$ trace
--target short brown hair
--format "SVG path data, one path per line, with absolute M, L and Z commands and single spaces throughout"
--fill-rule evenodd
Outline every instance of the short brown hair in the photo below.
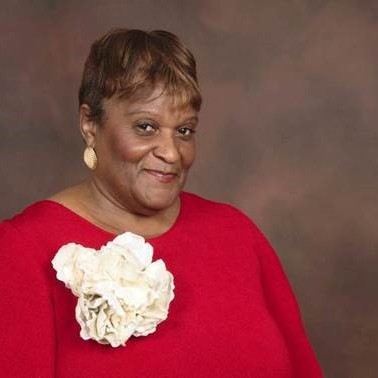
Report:
M 103 115 L 102 100 L 116 95 L 122 98 L 131 98 L 139 89 L 153 89 L 158 84 L 162 84 L 164 93 L 178 98 L 186 104 L 190 104 L 195 110 L 199 111 L 202 101 L 197 79 L 196 64 L 193 54 L 181 43 L 177 36 L 167 31 L 159 30 L 148 32 L 140 30 L 117 29 L 109 32 L 101 38 L 95 41 L 91 47 L 90 53 L 86 60 L 79 92 L 79 105 L 86 104 L 90 106 L 92 119 L 100 122 Z

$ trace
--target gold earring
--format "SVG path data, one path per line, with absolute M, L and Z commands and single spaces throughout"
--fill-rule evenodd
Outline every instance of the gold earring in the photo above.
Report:
M 87 146 L 84 152 L 84 154 L 83 158 L 86 165 L 89 169 L 94 170 L 96 169 L 97 165 L 97 156 L 95 150 L 91 147 Z

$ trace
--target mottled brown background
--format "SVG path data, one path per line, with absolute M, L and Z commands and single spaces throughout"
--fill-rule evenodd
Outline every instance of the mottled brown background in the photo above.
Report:
M 76 94 L 83 62 L 91 42 L 112 27 L 165 28 L 178 34 L 196 54 L 205 102 L 198 135 L 199 155 L 187 189 L 218 200 L 234 203 L 254 218 L 277 249 L 299 299 L 308 331 L 327 377 L 378 377 L 378 323 L 377 278 L 378 160 L 376 150 L 378 139 L 378 2 L 359 0 L 302 0 L 166 1 L 160 0 L 88 1 L 21 0 L 0 2 L 0 218 L 8 217 L 25 206 L 83 178 L 86 172 L 81 161 L 82 144 L 77 127 L 77 111 Z

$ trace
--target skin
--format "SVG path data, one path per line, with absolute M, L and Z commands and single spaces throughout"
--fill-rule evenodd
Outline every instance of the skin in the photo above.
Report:
M 195 158 L 195 146 L 194 135 L 198 121 L 197 112 L 189 105 L 178 104 L 172 97 L 165 95 L 159 86 L 146 98 L 133 101 L 120 99 L 115 96 L 103 101 L 104 115 L 100 125 L 89 119 L 89 105 L 82 105 L 80 111 L 80 129 L 87 145 L 95 149 L 99 163 L 86 182 L 57 194 L 51 198 L 69 208 L 99 227 L 114 233 L 119 233 L 127 230 L 149 237 L 160 235 L 170 228 L 178 216 L 180 205 L 179 194 L 185 183 L 188 172 Z

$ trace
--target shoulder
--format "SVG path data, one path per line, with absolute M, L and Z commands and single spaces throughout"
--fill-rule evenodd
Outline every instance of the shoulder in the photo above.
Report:
M 0 242 L 4 247 L 4 243 L 10 243 L 13 245 L 18 244 L 31 246 L 37 244 L 40 239 L 41 230 L 46 229 L 47 225 L 54 221 L 55 215 L 54 208 L 54 204 L 52 201 L 44 200 L 35 203 L 27 207 L 19 213 L 8 219 L 6 219 L 0 222 Z
M 30 205 L 22 211 L 11 218 L 0 222 L 0 243 L 4 243 L 5 237 L 7 237 L 7 241 L 11 241 L 15 243 L 29 244 L 29 250 L 34 245 L 38 251 L 47 248 L 55 248 L 56 243 L 61 242 L 61 238 L 67 235 L 72 235 L 72 230 L 79 228 L 74 219 L 59 203 L 48 200 L 43 200 Z
M 34 203 L 28 206 L 20 212 L 16 214 L 12 217 L 1 222 L 0 223 L 2 227 L 10 228 L 27 231 L 28 229 L 32 229 L 39 226 L 44 223 L 48 223 L 55 218 L 57 214 L 54 210 L 55 207 L 59 205 L 49 200 L 43 200 Z
M 210 241 L 216 239 L 218 244 L 225 246 L 231 243 L 234 251 L 238 250 L 243 251 L 247 249 L 254 252 L 258 256 L 275 255 L 272 247 L 270 243 L 251 218 L 234 206 L 229 204 L 212 201 L 191 193 L 183 192 L 181 195 L 183 206 L 183 217 L 185 222 L 186 230 L 192 235 L 196 235 L 196 238 L 204 238 Z
M 250 217 L 234 206 L 230 204 L 213 201 L 192 193 L 184 192 L 180 195 L 185 209 L 191 216 L 194 216 L 198 219 L 203 219 L 209 221 L 207 222 L 214 221 L 217 225 L 223 224 L 232 227 L 234 226 L 251 229 L 258 229 Z
M 24 209 L 23 211 L 11 218 L 0 222 L 0 254 L 2 261 L 7 267 L 23 274 L 29 270 L 39 271 L 48 265 L 48 257 L 46 253 L 46 244 L 40 233 L 40 227 L 37 225 L 42 222 L 44 207 L 44 203 L 38 202 Z M 42 223 L 47 224 L 47 219 Z M 10 271 L 9 275 L 14 275 Z M 12 276 L 14 280 L 17 279 Z

